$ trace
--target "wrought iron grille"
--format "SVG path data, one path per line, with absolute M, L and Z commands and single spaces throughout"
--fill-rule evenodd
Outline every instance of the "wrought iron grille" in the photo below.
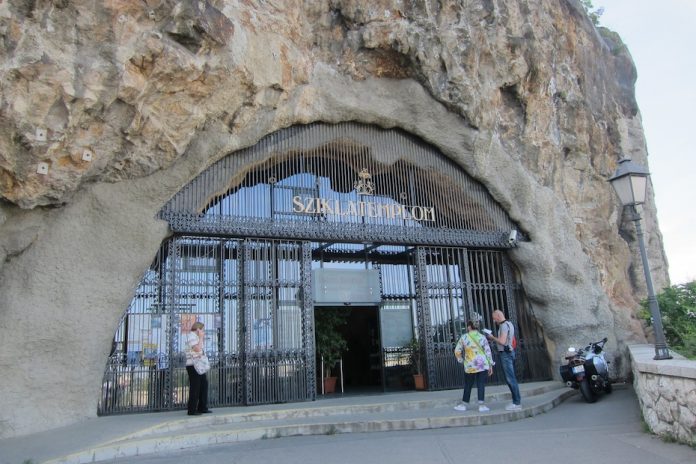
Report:
M 380 325 L 398 319 L 409 328 L 388 338 L 385 331 L 380 334 L 382 387 L 387 389 L 409 387 L 412 355 L 407 345 L 413 336 L 420 341 L 428 389 L 458 388 L 463 383 L 463 369 L 453 361 L 453 347 L 468 318 L 480 318 L 482 326 L 492 327 L 491 312 L 501 308 L 518 327 L 520 354 L 517 364 L 522 381 L 549 378 L 549 365 L 542 333 L 516 279 L 515 270 L 502 249 L 509 247 L 508 234 L 517 227 L 484 187 L 428 145 L 398 130 L 385 130 L 353 123 L 295 126 L 269 135 L 256 145 L 226 157 L 205 170 L 165 205 L 159 215 L 168 221 L 176 235 L 164 242 L 152 266 L 146 271 L 116 333 L 104 376 L 98 414 L 179 409 L 186 406 L 188 388 L 180 337 L 197 319 L 206 325 L 206 349 L 213 366 L 209 374 L 209 402 L 212 407 L 308 400 L 315 398 L 317 375 L 314 342 L 314 308 L 311 276 L 314 266 L 362 266 L 379 270 L 381 290 Z M 497 370 L 493 381 L 502 381 L 502 370 Z
M 117 330 L 105 373 L 98 413 L 103 414 L 184 408 L 187 400 L 188 383 L 181 339 L 194 321 L 205 323 L 205 349 L 213 366 L 209 374 L 209 402 L 211 406 L 297 401 L 314 398 L 311 304 L 306 302 L 310 255 L 306 244 L 291 241 L 218 239 L 182 236 L 164 242 L 154 262 L 144 275 L 133 299 Z
M 315 123 L 283 129 L 266 137 L 254 146 L 235 153 L 212 165 L 172 198 L 159 213 L 176 232 L 220 235 L 273 237 L 360 242 L 367 240 L 383 243 L 476 246 L 507 248 L 510 231 L 518 228 L 483 186 L 432 147 L 398 130 L 386 130 L 354 123 L 328 124 Z
M 167 240 L 141 282 L 115 336 L 114 347 L 105 372 L 99 414 L 185 408 L 187 397 L 187 379 L 180 340 L 182 333 L 197 319 L 206 325 L 206 349 L 214 366 L 209 374 L 211 407 L 309 400 L 316 392 L 316 364 L 313 341 L 313 303 L 311 299 L 311 268 L 321 266 L 361 266 L 379 269 L 382 300 L 380 307 L 382 380 L 383 390 L 412 388 L 410 338 L 420 339 L 429 389 L 457 388 L 463 384 L 463 370 L 453 359 L 453 348 L 468 319 L 480 320 L 482 327 L 492 327 L 491 311 L 501 308 L 518 327 L 519 353 L 517 364 L 520 380 L 538 380 L 550 377 L 543 335 L 515 278 L 514 269 L 502 251 L 443 247 L 416 247 L 338 243 L 301 242 L 266 239 L 229 239 L 182 236 Z M 396 316 L 408 324 L 407 334 L 398 339 L 387 336 L 387 326 Z M 503 372 L 498 368 L 492 382 L 503 383 Z
M 456 362 L 453 356 L 454 345 L 466 327 L 466 320 L 478 321 L 481 328 L 493 328 L 492 312 L 499 308 L 516 325 L 519 341 L 516 364 L 519 380 L 540 380 L 550 378 L 548 359 L 545 354 L 543 333 L 530 312 L 530 307 L 514 277 L 514 271 L 504 252 L 492 250 L 471 250 L 463 248 L 429 247 L 419 247 L 418 252 L 418 275 L 419 327 L 418 332 L 424 341 L 429 385 L 431 389 L 455 388 L 463 384 L 463 370 Z M 505 383 L 502 367 L 497 363 L 491 383 Z M 517 301 L 523 303 L 522 309 L 518 310 Z
M 303 264 L 303 247 L 301 243 L 273 240 L 246 240 L 245 242 L 244 267 L 244 298 L 246 334 L 244 350 L 246 377 L 246 404 L 255 404 L 294 401 L 313 398 L 312 367 L 306 365 L 314 359 L 307 350 L 308 338 L 313 335 L 302 331 L 308 327 L 307 318 L 313 318 L 307 311 L 303 300 L 310 295 L 302 291 L 305 268 Z

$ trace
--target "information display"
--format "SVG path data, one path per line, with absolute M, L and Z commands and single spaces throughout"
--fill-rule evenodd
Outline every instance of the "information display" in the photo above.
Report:
M 380 309 L 382 344 L 384 348 L 399 347 L 407 346 L 413 337 L 413 329 L 411 308 L 408 302 L 404 302 L 395 304 L 391 303 L 383 305 Z
M 314 301 L 315 305 L 374 305 L 381 301 L 379 277 L 379 271 L 375 269 L 322 269 L 312 270 Z

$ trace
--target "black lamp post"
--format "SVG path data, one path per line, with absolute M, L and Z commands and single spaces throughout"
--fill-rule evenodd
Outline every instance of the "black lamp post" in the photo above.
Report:
M 648 303 L 653 323 L 655 335 L 655 360 L 671 359 L 666 343 L 659 306 L 654 292 L 650 269 L 645 247 L 643 230 L 640 223 L 641 217 L 635 206 L 645 202 L 647 190 L 647 181 L 649 173 L 644 167 L 632 162 L 629 158 L 625 158 L 620 161 L 616 171 L 609 180 L 618 195 L 623 206 L 628 206 L 635 224 L 640 250 L 648 294 Z

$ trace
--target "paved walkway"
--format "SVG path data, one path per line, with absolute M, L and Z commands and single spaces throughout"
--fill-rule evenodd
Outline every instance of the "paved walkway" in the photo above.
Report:
M 500 424 L 527 418 L 546 412 L 577 393 L 564 387 L 559 381 L 522 384 L 523 410 L 510 413 L 504 409 L 511 399 L 506 386 L 494 386 L 487 388 L 487 401 L 492 411 L 480 414 L 477 410 L 462 413 L 452 410 L 461 396 L 461 390 L 430 392 L 412 392 L 324 399 L 314 402 L 215 409 L 214 414 L 192 417 L 186 416 L 184 411 L 102 417 L 64 428 L 20 438 L 0 441 L 0 464 L 21 464 L 30 459 L 32 463 L 73 464 L 131 458 L 138 456 L 158 456 L 187 450 L 210 449 L 210 445 L 220 445 L 291 436 L 314 436 L 366 432 L 403 431 Z
M 496 463 L 529 464 L 696 464 L 696 449 L 673 443 L 667 443 L 651 434 L 644 433 L 636 396 L 632 387 L 615 388 L 614 394 L 603 396 L 594 404 L 586 404 L 578 393 L 546 413 L 516 421 L 472 427 L 454 427 L 425 430 L 304 436 L 251 441 L 138 457 L 119 459 L 112 464 L 248 464 L 271 463 L 296 464 L 409 464 L 416 463 L 439 464 Z

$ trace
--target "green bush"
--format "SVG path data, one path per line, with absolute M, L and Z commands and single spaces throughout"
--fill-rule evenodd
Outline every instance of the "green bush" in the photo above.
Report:
M 696 280 L 688 283 L 676 285 L 666 288 L 656 296 L 662 317 L 662 321 L 668 346 L 673 350 L 691 359 L 696 359 Z M 640 315 L 651 326 L 652 320 L 647 300 L 641 302 L 642 308 Z

